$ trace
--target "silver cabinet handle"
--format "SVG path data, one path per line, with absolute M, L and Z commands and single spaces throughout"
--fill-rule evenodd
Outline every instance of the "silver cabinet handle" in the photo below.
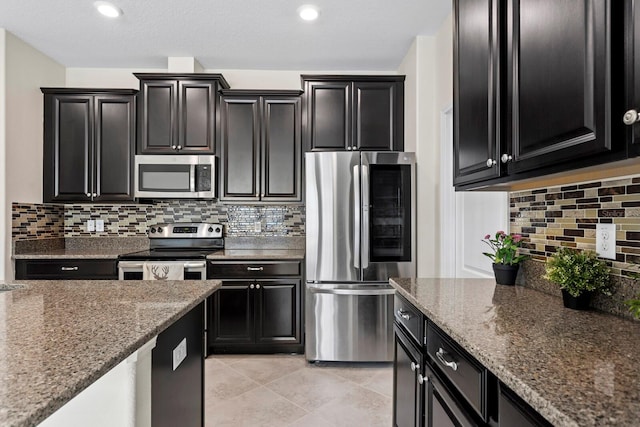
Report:
M 177 150 L 177 145 L 172 145 L 171 148 L 175 150 L 176 148 Z
M 87 198 L 88 197 L 91 197 L 91 193 L 86 193 Z
M 252 283 L 250 286 L 250 289 L 254 289 L 255 287 L 254 283 L 253 285 Z
M 419 384 L 422 385 L 424 383 L 428 382 L 428 377 L 426 376 L 421 375 L 423 374 L 418 374 L 418 375 L 417 379 Z
M 488 159 L 486 162 L 487 167 L 491 168 L 497 164 L 497 161 L 493 159 Z
M 414 372 L 420 368 L 420 365 L 415 363 L 416 362 L 411 362 L 411 363 L 410 367 L 413 372 Z
M 411 317 L 410 314 L 405 311 L 401 309 L 398 309 L 397 312 L 398 315 L 402 318 L 406 320 L 410 320 Z
M 71 267 L 61 267 L 61 271 L 76 271 L 80 268 L 78 266 L 75 266 Z
M 256 284 L 256 289 L 260 289 L 261 287 L 261 285 L 260 284 Z
M 352 149 L 351 145 L 350 147 L 349 145 L 347 148 L 348 151 L 351 151 Z
M 505 153 L 501 157 L 501 162 L 503 163 L 507 163 L 512 160 L 512 156 Z
M 92 195 L 93 197 L 97 197 L 97 193 L 93 193 Z
M 247 266 L 247 271 L 262 271 L 265 269 L 262 266 L 258 267 L 253 267 L 249 266 L 248 268 Z
M 177 147 L 177 150 L 181 150 L 182 148 L 181 144 L 180 146 L 179 144 Z
M 438 348 L 440 349 L 436 352 L 436 355 L 440 362 L 454 371 L 457 371 L 458 367 L 457 363 L 453 361 L 448 361 L 444 358 L 444 354 L 446 353 L 442 348 Z
M 639 115 L 637 110 L 633 109 L 631 109 L 626 112 L 623 117 L 623 122 L 627 125 L 632 125 L 637 122 L 640 121 L 640 115 Z

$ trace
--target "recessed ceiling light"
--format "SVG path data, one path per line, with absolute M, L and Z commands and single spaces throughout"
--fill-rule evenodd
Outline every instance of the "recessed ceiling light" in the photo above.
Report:
M 298 9 L 298 13 L 301 18 L 306 21 L 313 21 L 317 19 L 319 15 L 319 8 L 313 5 L 304 5 L 299 8 Z
M 120 8 L 116 6 L 111 3 L 104 1 L 97 1 L 93 4 L 99 12 L 103 15 L 110 18 L 115 18 L 120 16 L 124 13 Z

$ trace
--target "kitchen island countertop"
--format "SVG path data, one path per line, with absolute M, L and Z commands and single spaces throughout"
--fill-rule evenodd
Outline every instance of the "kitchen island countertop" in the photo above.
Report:
M 391 283 L 399 293 L 420 310 L 437 326 L 448 334 L 503 382 L 555 426 L 631 426 L 640 424 L 640 323 L 595 311 L 577 311 L 564 308 L 561 299 L 525 287 L 496 285 L 493 279 L 390 279 Z
M 0 426 L 23 426 L 36 425 L 173 323 L 221 286 L 219 281 L 122 281 L 99 280 L 95 281 L 31 281 L 17 282 L 22 288 L 0 292 L 0 404 Z M 0 285 L 0 290 L 6 290 L 14 285 Z

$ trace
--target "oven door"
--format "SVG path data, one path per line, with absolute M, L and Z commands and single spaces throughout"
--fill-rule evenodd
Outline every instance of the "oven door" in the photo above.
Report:
M 184 280 L 206 280 L 206 260 L 198 260 L 196 261 L 169 261 L 171 262 L 161 261 L 164 263 L 169 263 L 182 264 L 184 267 Z M 119 280 L 142 280 L 144 261 L 118 261 L 118 270 Z

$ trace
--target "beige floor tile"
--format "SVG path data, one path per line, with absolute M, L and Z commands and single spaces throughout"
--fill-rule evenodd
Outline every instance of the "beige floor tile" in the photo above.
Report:
M 347 363 L 329 363 L 325 364 L 315 364 L 309 365 L 319 370 L 333 373 L 341 377 L 349 380 L 357 384 L 367 384 L 376 376 L 381 373 L 392 371 L 392 364 L 382 363 L 369 364 Z
M 338 399 L 334 400 L 312 412 L 314 415 L 318 415 L 329 420 L 339 427 L 367 426 L 368 427 L 387 427 L 392 425 L 392 413 L 391 398 L 376 393 L 362 387 L 358 387 L 358 389 L 347 394 Z
M 335 425 L 331 422 L 317 414 L 308 414 L 301 418 L 288 425 L 287 427 L 335 427 Z M 357 427 L 356 425 L 351 427 Z
M 205 404 L 212 404 L 219 401 L 229 400 L 252 389 L 258 388 L 260 385 L 252 380 L 231 368 L 223 362 L 211 358 L 205 359 Z
M 242 427 L 246 426 L 257 427 L 280 427 L 288 425 L 306 415 L 306 411 L 264 387 L 260 387 L 245 393 L 230 400 L 209 405 L 205 405 L 205 427 Z
M 250 356 L 230 364 L 232 368 L 253 380 L 261 384 L 265 384 L 304 368 L 308 364 L 303 356 L 275 355 L 262 355 L 260 356 Z
M 239 354 L 241 355 L 235 354 L 214 354 L 209 356 L 206 360 L 213 359 L 225 364 L 230 365 L 239 361 L 245 359 L 251 355 Z
M 334 400 L 339 399 L 344 395 L 355 390 L 358 386 L 345 379 L 328 372 L 323 372 L 313 368 L 303 369 L 282 377 L 265 385 L 270 389 L 294 403 L 307 410 L 313 410 Z
M 385 396 L 389 397 L 393 396 L 393 368 L 389 368 L 374 374 L 363 384 L 364 387 L 377 392 Z

